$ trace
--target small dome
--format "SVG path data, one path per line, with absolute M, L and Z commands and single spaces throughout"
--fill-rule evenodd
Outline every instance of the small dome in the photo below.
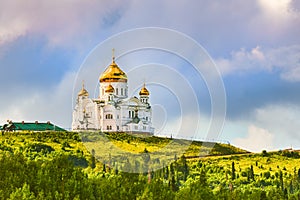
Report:
M 113 57 L 113 60 L 111 64 L 106 69 L 100 77 L 100 82 L 127 82 L 127 76 L 118 66 L 115 62 Z
M 79 91 L 78 96 L 89 96 L 89 95 L 88 91 L 84 88 L 84 82 L 82 85 L 82 89 Z
M 114 93 L 114 88 L 110 83 L 108 87 L 107 85 L 107 88 L 105 90 L 106 93 Z
M 145 83 L 143 87 L 140 91 L 139 94 L 140 95 L 145 95 L 149 96 L 150 94 L 146 87 L 145 88 Z

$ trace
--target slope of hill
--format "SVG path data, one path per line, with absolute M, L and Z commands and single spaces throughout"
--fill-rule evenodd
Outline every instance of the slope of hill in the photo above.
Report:
M 17 151 L 22 151 L 30 149 L 31 152 L 37 152 L 41 151 L 50 152 L 58 152 L 63 151 L 72 153 L 81 152 L 87 154 L 87 150 L 96 149 L 99 147 L 104 148 L 108 151 L 110 148 L 107 143 L 108 140 L 111 146 L 113 145 L 121 149 L 125 152 L 140 153 L 146 149 L 149 152 L 154 152 L 163 149 L 162 153 L 168 151 L 174 155 L 177 153 L 179 155 L 183 152 L 188 157 L 194 157 L 210 155 L 223 155 L 247 153 L 247 151 L 240 149 L 228 144 L 192 141 L 187 140 L 164 138 L 153 136 L 134 135 L 123 133 L 109 133 L 101 134 L 93 132 L 84 133 L 70 132 L 28 132 L 4 132 L 0 138 L 0 149 L 3 151 L 8 151 L 12 152 Z M 172 150 L 168 148 L 172 146 Z
M 140 135 L 136 134 L 116 133 L 101 133 L 103 134 L 95 133 L 81 133 L 80 135 L 83 140 L 87 145 L 91 144 L 95 142 L 99 144 L 103 138 L 107 138 L 106 142 L 109 141 L 113 144 L 125 151 L 136 153 L 142 152 L 146 149 L 150 152 L 160 151 L 158 150 L 162 149 L 165 151 L 170 151 L 174 153 L 179 152 L 183 152 L 187 156 L 195 156 L 218 155 L 224 155 L 235 154 L 248 153 L 248 152 L 239 148 L 233 146 L 229 144 L 225 144 L 208 142 L 193 141 L 181 139 L 174 139 L 154 136 Z M 168 147 L 172 147 L 172 149 L 168 149 Z
M 226 144 L 217 144 L 153 137 L 139 137 L 122 133 L 99 134 L 95 133 L 48 132 L 6 132 L 0 136 L 0 199 L 300 199 L 300 170 L 299 165 L 300 157 L 299 153 L 286 151 L 272 152 L 265 152 L 258 154 L 253 154 Z M 172 161 L 156 169 L 154 168 L 155 164 L 164 161 L 163 157 L 169 156 Z M 127 159 L 128 152 L 134 156 L 143 155 L 132 163 Z M 125 173 L 128 165 L 139 170 L 134 173 Z M 114 152 L 115 158 L 125 159 L 125 163 L 119 163 L 114 159 L 110 158 Z M 98 162 L 96 158 L 101 155 L 97 152 L 103 150 L 103 157 L 98 157 L 101 162 Z M 109 156 L 107 162 L 105 162 L 105 156 Z M 183 152 L 185 157 L 178 153 Z

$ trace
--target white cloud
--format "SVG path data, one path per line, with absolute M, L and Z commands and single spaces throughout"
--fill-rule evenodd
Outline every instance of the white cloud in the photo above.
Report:
M 37 0 L 19 1 L 13 0 L 11 1 L 0 1 L 0 11 L 1 15 L 0 22 L 0 45 L 14 40 L 23 35 L 36 34 L 46 38 L 50 45 L 65 45 L 67 44 L 72 46 L 81 42 L 88 42 L 94 31 L 98 30 L 103 23 L 104 16 L 111 15 L 118 8 L 121 3 L 117 0 L 86 1 L 82 0 L 64 1 L 55 0 L 53 1 L 35 1 Z
M 259 34 L 260 42 L 261 43 L 271 42 L 270 45 L 279 44 L 275 41 L 299 41 L 296 36 L 297 32 L 299 32 L 299 28 L 295 27 L 295 24 L 299 24 L 300 17 L 299 13 L 293 11 L 294 7 L 293 8 L 292 0 L 278 0 L 274 1 L 270 0 L 257 0 L 258 8 L 261 11 L 257 15 L 253 16 L 253 17 L 249 25 L 250 28 L 256 30 L 252 33 Z
M 300 1 L 298 0 L 292 0 L 290 5 L 290 9 L 294 12 L 299 12 L 300 10 Z
M 272 49 L 268 48 L 262 48 L 258 46 L 254 48 L 249 51 L 242 49 L 239 51 L 232 51 L 230 59 L 226 59 L 222 58 L 216 60 L 216 64 L 220 69 L 223 75 L 231 74 L 236 73 L 244 73 L 256 71 L 266 71 L 268 72 L 279 71 L 281 78 L 288 81 L 293 82 L 300 82 L 300 61 L 299 63 L 300 55 L 300 45 L 291 45 Z
M 300 148 L 300 131 L 299 133 L 300 127 L 299 121 L 300 111 L 300 106 L 286 104 L 288 105 L 269 105 L 263 108 L 257 109 L 255 112 L 255 124 L 271 131 L 274 135 L 274 144 L 282 148 L 290 147 L 291 145 L 297 148 Z
M 276 18 L 269 14 L 268 10 L 281 13 L 286 7 L 288 0 L 277 0 L 270 4 L 268 0 L 258 0 L 255 3 L 251 0 L 246 0 L 242 2 L 237 2 L 233 0 L 224 2 L 204 1 L 191 2 L 187 1 L 179 1 L 175 3 L 169 0 L 159 1 L 136 1 L 104 0 L 98 1 L 94 0 L 88 1 L 81 0 L 65 1 L 54 0 L 52 1 L 38 1 L 34 0 L 22 1 L 10 0 L 12 1 L 0 1 L 0 44 L 6 43 L 24 35 L 32 35 L 36 34 L 47 39 L 50 45 L 67 45 L 72 47 L 80 45 L 86 45 L 95 41 L 100 41 L 111 33 L 116 33 L 120 31 L 138 27 L 151 26 L 158 26 L 170 28 L 181 31 L 191 36 L 201 43 L 205 45 L 212 51 L 216 49 L 227 49 L 232 46 L 239 48 L 241 44 L 266 41 L 273 45 L 279 43 L 298 39 L 299 28 L 294 24 L 299 24 L 300 18 L 288 13 L 288 17 L 282 22 L 283 17 L 279 16 Z
M 231 140 L 233 144 L 245 149 L 255 152 L 260 152 L 265 149 L 268 150 L 277 150 L 284 149 L 292 147 L 295 149 L 300 149 L 300 125 L 298 119 L 300 115 L 300 106 L 296 105 L 286 104 L 277 104 L 275 105 L 268 105 L 260 108 L 253 111 L 253 115 L 247 119 L 242 120 L 230 121 L 226 122 L 224 130 L 223 138 Z M 243 126 L 244 127 L 248 127 L 248 131 L 244 130 Z
M 231 57 L 230 59 L 226 59 L 220 58 L 222 59 L 217 59 L 216 62 L 217 65 L 220 69 L 223 75 L 224 75 L 237 72 L 245 72 L 249 71 L 266 69 L 269 67 L 265 65 L 264 64 L 266 59 L 264 54 L 259 46 L 256 47 L 249 51 L 243 48 L 239 51 L 235 51 L 231 52 Z
M 291 0 L 278 0 L 274 1 L 266 0 L 258 0 L 259 5 L 260 5 L 264 12 L 272 17 L 277 19 L 282 17 L 288 14 L 289 6 L 291 2 Z
M 18 94 L 18 98 L 3 98 L 0 105 L 1 112 L 0 117 L 0 124 L 4 124 L 9 119 L 15 121 L 46 121 L 50 121 L 56 124 L 65 128 L 70 128 L 71 123 L 72 109 L 72 99 L 73 85 L 75 77 L 75 73 L 67 73 L 62 81 L 56 86 L 52 88 L 45 88 L 44 91 L 39 91 L 31 90 L 24 93 L 21 91 L 27 91 L 23 88 Z
M 238 138 L 233 141 L 233 144 L 239 147 L 243 148 L 252 152 L 260 152 L 263 150 L 271 150 L 274 148 L 273 145 L 273 141 L 274 135 L 267 130 L 259 127 L 253 126 L 255 125 L 250 125 L 248 128 L 248 135 L 244 138 Z

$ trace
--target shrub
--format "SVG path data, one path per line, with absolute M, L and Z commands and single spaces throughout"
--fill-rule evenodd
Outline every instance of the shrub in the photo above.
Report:
M 265 172 L 264 171 L 263 176 L 267 179 L 269 179 L 271 174 L 270 173 L 269 171 Z

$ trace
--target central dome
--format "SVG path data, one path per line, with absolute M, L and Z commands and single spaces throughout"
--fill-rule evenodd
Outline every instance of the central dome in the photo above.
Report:
M 127 76 L 118 66 L 115 62 L 113 57 L 113 60 L 111 64 L 106 69 L 100 77 L 100 82 L 127 82 Z

